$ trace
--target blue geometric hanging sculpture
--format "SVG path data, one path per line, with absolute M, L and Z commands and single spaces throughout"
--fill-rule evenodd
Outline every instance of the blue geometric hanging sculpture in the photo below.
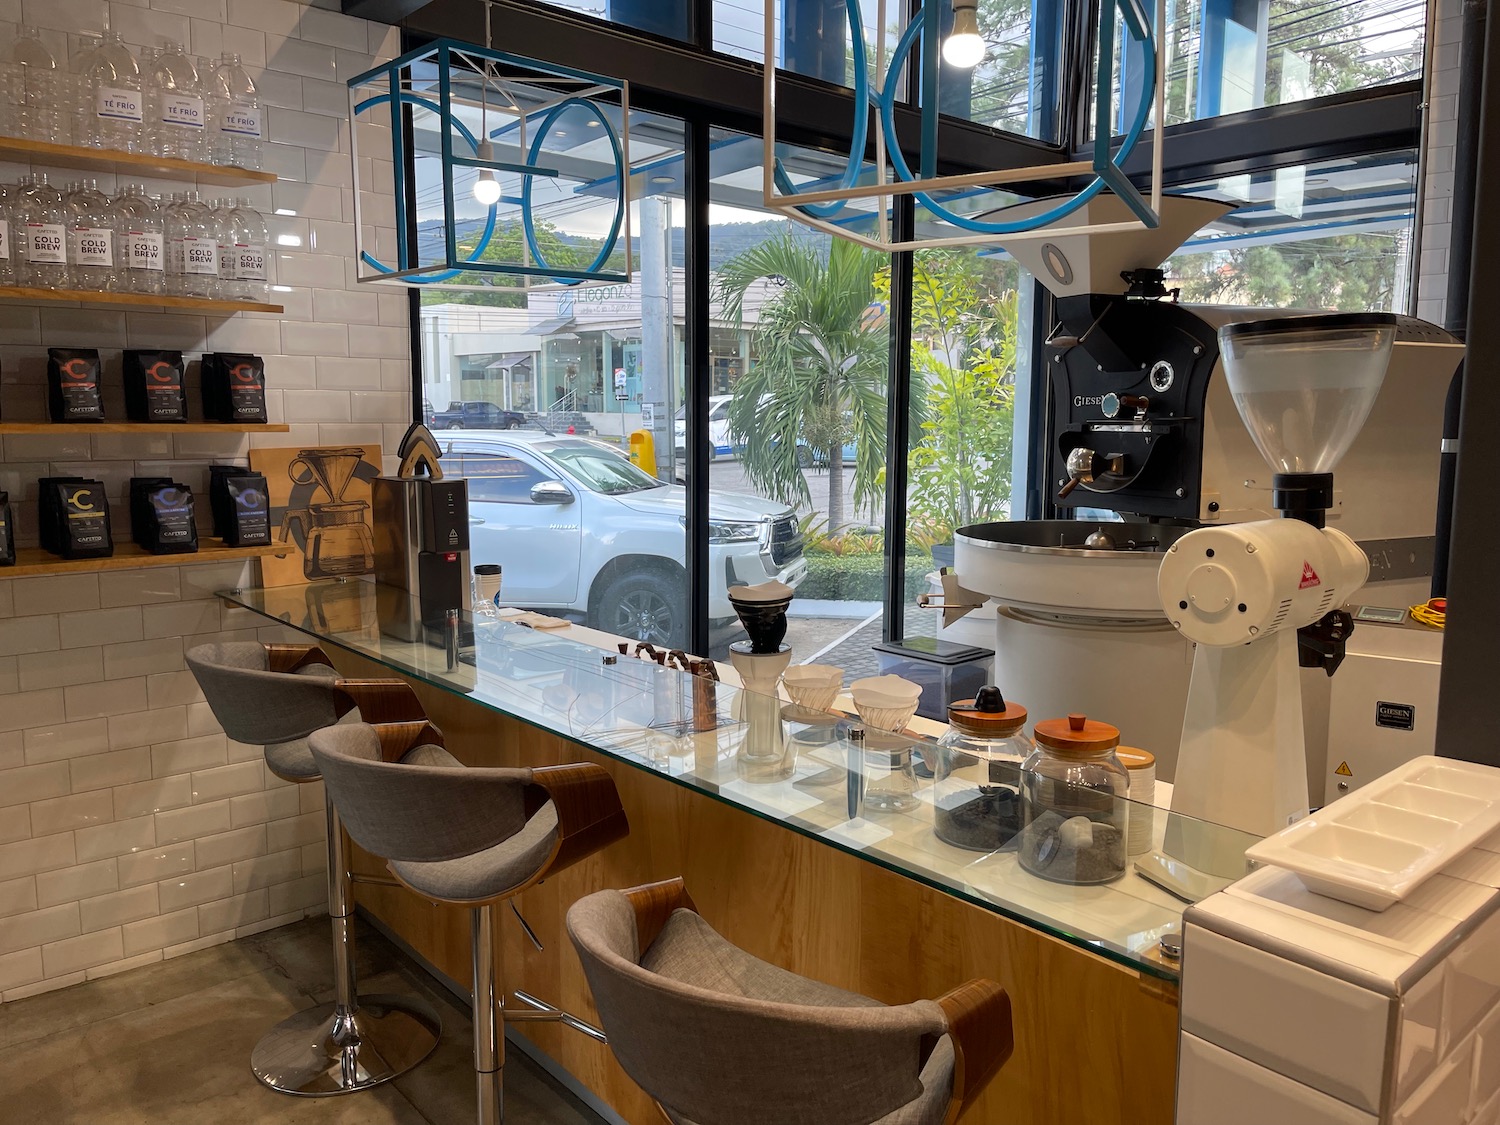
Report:
M 844 0 L 850 36 L 854 111 L 852 142 L 842 174 L 810 184 L 796 184 L 780 159 L 776 136 L 776 68 L 766 67 L 763 202 L 804 223 L 880 251 L 971 245 L 998 245 L 1045 236 L 1107 190 L 1119 198 L 1132 218 L 1101 223 L 1068 224 L 1070 233 L 1107 233 L 1156 227 L 1159 222 L 1162 130 L 1153 130 L 1153 177 L 1148 200 L 1122 170 L 1149 123 L 1153 107 L 1162 119 L 1164 47 L 1141 0 L 1099 0 L 1094 138 L 1090 158 L 945 177 L 935 174 L 939 113 L 940 10 L 954 0 L 924 0 L 904 26 L 887 57 L 882 40 L 877 43 L 872 67 L 859 0 Z M 988 218 L 950 205 L 1010 184 L 1089 175 L 1084 188 L 1039 212 L 1028 208 L 1025 217 Z M 921 125 L 919 150 L 907 156 L 898 137 L 895 111 L 914 48 L 922 53 Z M 898 241 L 891 232 L 892 201 L 910 194 L 925 213 L 926 227 L 940 226 L 944 234 Z M 1113 60 L 1117 29 L 1121 29 L 1135 94 L 1129 107 L 1116 107 Z M 766 3 L 766 57 L 774 58 L 778 32 L 775 3 Z M 878 0 L 875 34 L 887 25 L 887 1 Z M 1165 25 L 1164 0 L 1155 0 L 1156 26 Z M 872 165 L 864 156 L 869 145 L 878 155 Z M 890 15 L 898 15 L 905 7 L 891 0 Z M 1123 131 L 1118 143 L 1111 136 L 1117 122 Z
M 514 292 L 538 287 L 631 281 L 629 87 L 624 81 L 448 39 L 439 39 L 349 80 L 358 281 Z

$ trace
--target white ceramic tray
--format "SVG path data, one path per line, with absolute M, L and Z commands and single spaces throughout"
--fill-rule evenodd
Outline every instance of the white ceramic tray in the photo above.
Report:
M 1311 891 L 1378 912 L 1397 902 L 1500 825 L 1500 769 L 1426 755 L 1412 761 L 1246 850 L 1250 860 L 1294 871 Z

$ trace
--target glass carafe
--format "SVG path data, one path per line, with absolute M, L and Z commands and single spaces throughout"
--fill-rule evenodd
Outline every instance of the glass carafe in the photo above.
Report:
M 974 699 L 954 702 L 949 709 L 949 728 L 931 751 L 923 751 L 924 760 L 930 757 L 934 778 L 934 830 L 939 839 L 954 846 L 989 853 L 1006 845 L 1022 828 L 1021 769 L 1035 747 L 1024 731 L 1028 711 L 1018 703 L 1005 701 L 997 687 L 983 687 Z

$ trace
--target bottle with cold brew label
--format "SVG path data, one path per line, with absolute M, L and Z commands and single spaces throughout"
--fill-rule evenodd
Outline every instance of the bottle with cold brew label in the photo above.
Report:
M 165 272 L 166 258 L 163 225 L 160 209 L 139 183 L 126 186 L 114 204 L 119 217 L 118 234 L 121 245 L 119 267 L 123 288 L 129 292 L 159 294 L 165 292 Z
M 119 281 L 116 266 L 116 229 L 119 217 L 114 205 L 97 187 L 97 180 L 85 179 L 74 186 L 63 201 L 68 215 L 66 246 L 72 284 L 76 288 L 104 292 L 116 289 Z

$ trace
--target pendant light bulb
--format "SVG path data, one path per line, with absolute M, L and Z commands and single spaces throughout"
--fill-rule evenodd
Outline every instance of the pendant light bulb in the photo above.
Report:
M 942 50 L 943 58 L 949 65 L 963 69 L 971 69 L 981 62 L 986 52 L 986 45 L 980 34 L 977 19 L 977 0 L 954 0 L 954 18 L 953 29 L 943 44 Z
M 491 169 L 485 168 L 480 171 L 472 188 L 475 200 L 485 206 L 492 206 L 499 201 L 501 193 L 500 186 Z M 492 143 L 486 140 L 480 142 L 476 151 L 477 158 L 481 160 L 494 160 Z

